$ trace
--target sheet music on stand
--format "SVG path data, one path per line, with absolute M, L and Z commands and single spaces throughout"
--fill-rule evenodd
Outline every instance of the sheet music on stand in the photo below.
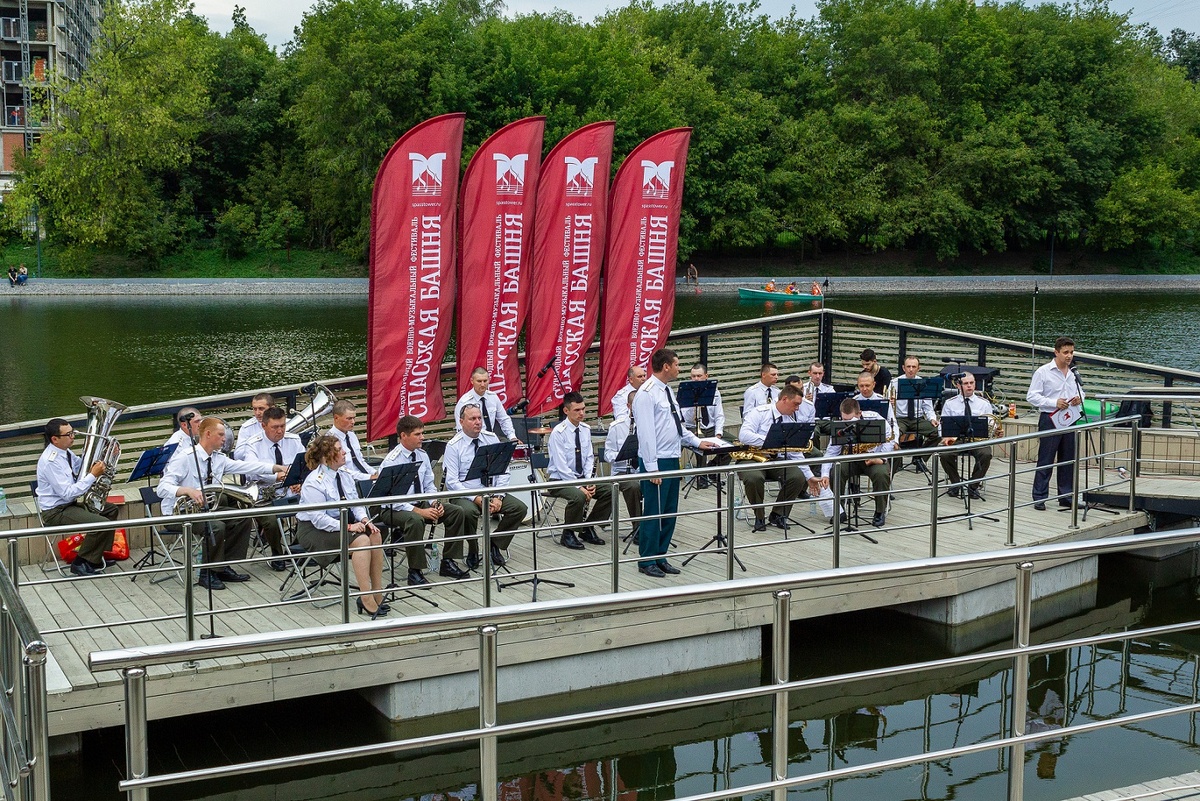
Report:
M 942 436 L 960 439 L 973 439 L 980 440 L 989 438 L 989 423 L 991 419 L 988 415 L 962 415 L 960 416 L 944 416 L 940 419 Z
M 142 453 L 127 482 L 133 482 L 143 478 L 147 479 L 162 474 L 178 446 L 174 444 L 155 447 L 147 450 Z
M 390 465 L 382 469 L 366 498 L 372 498 L 395 497 L 409 494 L 411 488 L 418 478 L 419 465 L 415 463 L 403 463 Z
M 877 400 L 873 399 L 872 400 L 860 399 L 858 402 L 861 410 L 865 412 L 869 411 L 880 415 L 882 418 L 887 418 L 890 404 L 888 400 L 881 398 Z
M 833 424 L 831 435 L 831 444 L 841 446 L 864 444 L 879 444 L 885 441 L 885 427 L 886 421 L 881 419 L 858 419 L 846 421 L 838 421 Z
M 775 422 L 768 430 L 762 446 L 763 450 L 776 450 L 783 449 L 794 450 L 798 452 L 810 444 L 815 427 L 814 424 L 794 422 Z
M 283 481 L 284 487 L 290 487 L 303 482 L 311 472 L 305 461 L 304 453 L 297 454 L 289 468 L 288 472 Z
M 506 472 L 512 459 L 516 444 L 509 441 L 485 445 L 478 448 L 466 475 L 465 480 L 481 480 L 484 486 L 490 486 L 491 479 Z
M 840 416 L 840 406 L 843 400 L 854 395 L 850 392 L 825 392 L 816 394 L 814 403 L 815 409 L 815 416 L 820 419 L 833 419 Z

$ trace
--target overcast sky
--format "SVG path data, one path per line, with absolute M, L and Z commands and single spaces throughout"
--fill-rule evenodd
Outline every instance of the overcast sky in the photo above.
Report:
M 226 31 L 230 28 L 234 4 L 244 5 L 249 23 L 258 32 L 265 35 L 270 44 L 280 47 L 293 38 L 293 31 L 310 4 L 302 0 L 195 0 L 196 12 L 207 17 L 213 29 Z M 1200 32 L 1200 2 L 1196 0 L 1110 0 L 1110 9 L 1121 12 L 1132 11 L 1131 20 L 1136 24 L 1147 23 L 1157 28 L 1164 36 L 1177 27 L 1194 34 Z M 562 8 L 586 20 L 591 20 L 601 9 L 625 6 L 624 0 L 550 0 L 505 0 L 509 14 L 524 13 Z M 793 0 L 762 0 L 761 12 L 774 17 L 786 16 L 793 4 Z M 801 18 L 809 18 L 815 15 L 815 0 L 800 0 L 794 4 Z

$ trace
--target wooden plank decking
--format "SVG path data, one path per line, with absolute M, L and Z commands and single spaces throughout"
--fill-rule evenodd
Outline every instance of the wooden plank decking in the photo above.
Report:
M 1130 786 L 1081 796 L 1067 801 L 1155 801 L 1182 801 L 1186 799 L 1200 799 L 1200 771 L 1177 776 L 1164 778 Z
M 116 673 L 91 674 L 86 665 L 90 651 L 183 640 L 185 629 L 180 619 L 115 626 L 101 624 L 183 614 L 183 587 L 175 578 L 156 584 L 116 568 L 93 580 L 50 578 L 35 564 L 22 569 L 22 594 L 51 648 L 55 669 L 51 674 L 50 721 L 53 734 L 119 724 L 122 719 L 122 686 Z M 474 669 L 476 643 L 472 632 L 447 632 L 434 636 L 413 636 L 361 642 L 354 645 L 203 662 L 197 667 L 172 666 L 151 668 L 150 715 L 155 717 L 396 682 Z M 766 596 L 670 607 L 607 618 L 584 616 L 507 629 L 501 635 L 500 664 L 534 661 L 676 637 L 690 637 L 767 624 L 772 610 Z M 265 609 L 261 605 L 278 601 L 282 576 L 257 563 L 249 567 L 253 580 L 213 594 L 217 634 L 249 633 L 339 623 L 340 605 L 320 609 L 307 602 Z M 741 520 L 735 532 L 736 551 L 748 570 L 736 576 L 759 576 L 831 567 L 832 540 L 823 519 L 807 505 L 798 505 L 792 518 L 817 530 L 817 537 L 797 528 L 785 542 L 778 529 L 756 534 Z M 815 590 L 793 598 L 796 618 L 952 595 L 1011 578 L 1011 574 L 987 570 L 933 577 L 927 582 L 892 585 L 864 583 L 852 593 Z M 880 544 L 847 534 L 841 541 L 841 565 L 846 566 L 924 558 L 929 555 L 928 492 L 897 492 L 886 530 L 867 529 Z M 546 536 L 536 541 L 541 576 L 574 582 L 574 588 L 541 585 L 538 599 L 591 596 L 611 591 L 610 547 L 568 551 Z M 1016 544 L 1023 545 L 1126 534 L 1146 522 L 1145 513 L 1091 514 L 1078 530 L 1069 530 L 1070 514 L 1022 507 L 1016 511 Z M 988 486 L 986 507 L 1000 520 L 945 521 L 938 528 L 938 555 L 962 554 L 1004 547 L 1007 478 L 999 477 Z M 655 581 L 636 572 L 636 546 L 620 567 L 620 589 L 645 589 L 672 584 L 716 582 L 726 579 L 726 555 L 713 549 L 700 553 L 679 576 Z M 446 581 L 429 572 L 433 585 L 421 591 L 444 611 L 476 609 L 482 604 L 481 580 Z M 682 517 L 677 530 L 675 564 L 680 565 L 688 552 L 702 547 L 716 530 L 714 513 Z M 517 576 L 531 569 L 531 533 L 525 533 L 510 548 L 511 568 Z M 529 602 L 532 593 L 528 584 L 497 591 L 493 583 L 493 605 Z M 428 604 L 403 596 L 394 603 L 392 617 L 435 612 Z M 684 513 L 715 504 L 714 490 L 694 492 L 680 504 Z M 924 489 L 926 478 L 909 471 L 897 475 L 895 490 Z M 940 514 L 961 512 L 963 502 L 941 497 Z M 1017 500 L 1029 499 L 1029 473 L 1018 476 Z M 208 607 L 207 594 L 196 587 L 196 612 L 203 615 Z M 53 633 L 53 629 L 96 624 L 95 629 Z M 197 621 L 196 632 L 208 630 L 206 616 Z

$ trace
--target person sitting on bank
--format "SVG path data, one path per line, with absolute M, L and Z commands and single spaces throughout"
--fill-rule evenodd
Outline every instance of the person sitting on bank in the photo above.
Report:
M 29 276 L 28 271 L 25 265 L 21 264 L 18 271 L 16 282 L 18 286 L 24 285 L 27 281 Z
M 16 268 L 12 266 L 9 266 L 7 272 L 8 278 L 10 282 L 10 286 L 16 286 L 18 273 Z
M 383 601 L 382 550 L 368 547 L 382 545 L 381 531 L 370 521 L 365 507 L 358 506 L 349 508 L 347 531 L 349 537 L 350 559 L 357 585 L 364 594 L 355 599 L 358 612 L 373 618 L 387 614 L 390 609 Z M 356 484 L 350 474 L 340 471 L 346 462 L 346 452 L 337 437 L 326 434 L 312 439 L 305 452 L 305 462 L 311 471 L 303 483 L 300 496 L 302 505 L 316 504 L 358 499 Z M 340 509 L 298 512 L 297 540 L 307 551 L 335 551 L 341 548 Z M 337 557 L 334 553 L 313 557 L 322 565 L 328 565 Z
M 425 526 L 444 523 L 446 532 L 456 532 L 461 529 L 463 513 L 458 506 L 424 501 L 415 504 L 404 502 L 389 505 L 380 512 L 379 519 L 393 532 L 390 539 L 394 542 L 397 538 L 396 531 L 407 545 L 405 549 L 408 566 L 407 585 L 412 586 L 429 584 L 423 573 L 428 564 L 423 542 Z M 380 470 L 393 465 L 418 464 L 418 478 L 407 494 L 429 494 L 437 491 L 429 456 L 422 448 L 424 423 L 413 415 L 404 415 L 397 422 L 396 431 L 399 443 L 384 459 L 380 466 Z M 458 570 L 462 575 L 455 578 L 466 577 L 465 571 Z
M 479 406 L 469 402 L 461 410 L 459 421 L 462 430 L 448 442 L 443 460 L 443 472 L 448 490 L 483 489 L 482 480 L 466 478 L 478 447 L 499 443 L 497 434 L 484 430 L 482 413 Z M 508 485 L 510 480 L 507 472 L 492 478 L 491 496 L 488 505 L 488 513 L 493 519 L 500 518 L 494 529 L 490 547 L 490 556 L 494 565 L 502 566 L 507 562 L 502 553 L 511 543 L 513 535 L 505 533 L 517 528 L 525 518 L 528 508 L 515 496 L 493 492 Z M 480 518 L 483 512 L 483 494 L 454 498 L 448 502 L 463 510 L 462 522 L 453 535 L 459 537 L 471 537 L 466 563 L 469 570 L 481 565 L 478 541 L 472 536 L 477 532 Z M 454 561 L 462 555 L 462 539 L 447 543 L 439 574 L 445 577 L 462 578 L 464 572 Z
M 554 427 L 548 438 L 549 477 L 556 482 L 591 478 L 595 463 L 590 428 L 583 420 L 586 413 L 584 397 L 579 392 L 568 392 L 564 397 L 562 407 L 564 419 Z M 612 485 L 588 485 L 556 488 L 549 490 L 548 495 L 566 500 L 563 530 L 558 543 L 565 547 L 577 550 L 584 549 L 584 544 L 603 545 L 607 542 L 597 534 L 595 527 L 610 519 L 612 499 Z M 585 519 L 589 500 L 593 504 Z
M 83 497 L 104 472 L 105 464 L 100 460 L 85 468 L 80 457 L 70 451 L 77 433 L 65 419 L 55 418 L 47 422 L 44 429 L 45 447 L 37 463 L 37 501 L 42 520 L 46 526 L 97 524 L 115 520 L 119 510 L 115 505 L 105 502 L 99 514 L 90 511 L 75 501 Z M 104 552 L 112 548 L 114 530 L 86 534 L 71 565 L 71 573 L 77 576 L 87 576 L 98 572 L 104 568 Z

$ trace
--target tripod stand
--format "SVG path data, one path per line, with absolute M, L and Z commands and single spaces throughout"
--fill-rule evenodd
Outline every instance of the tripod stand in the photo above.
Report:
M 687 566 L 694 558 L 714 545 L 718 546 L 717 553 L 723 553 L 727 551 L 729 544 L 722 527 L 722 496 L 725 482 L 722 473 L 718 472 L 715 477 L 715 481 L 717 502 L 716 506 L 717 510 L 716 532 L 705 545 L 700 548 L 698 552 L 692 554 L 682 561 L 683 566 Z M 728 449 L 714 449 L 709 451 L 709 455 L 733 452 L 733 446 Z M 733 558 L 743 572 L 748 569 L 734 551 Z
M 538 532 L 543 522 L 542 515 L 542 504 L 540 492 L 534 491 L 531 495 L 531 513 L 533 526 L 532 547 L 532 573 L 526 578 L 515 579 L 506 583 L 497 582 L 497 588 L 501 591 L 505 588 L 530 583 L 532 590 L 531 601 L 536 601 L 539 585 L 546 584 L 567 588 L 575 587 L 574 583 L 558 580 L 542 578 L 539 574 L 538 561 Z M 534 452 L 530 456 L 530 472 L 528 478 L 530 484 L 538 483 L 537 470 L 548 466 L 548 455 Z
M 943 435 L 963 441 L 986 441 L 989 437 L 990 415 L 972 415 L 968 398 L 961 394 L 947 402 L 947 407 L 958 400 L 962 402 L 964 415 L 943 414 L 941 421 Z M 977 517 L 999 524 L 998 518 L 985 515 L 974 515 L 971 508 L 975 487 L 982 485 L 982 479 L 963 479 L 970 456 L 970 450 L 957 453 L 958 470 L 960 481 L 951 485 L 944 494 L 948 494 L 956 488 L 960 491 L 964 502 L 965 512 L 958 514 L 939 516 L 938 521 L 948 521 L 966 518 L 969 530 L 973 530 L 973 520 Z
M 849 448 L 852 452 L 856 447 L 867 446 L 868 449 L 885 441 L 887 421 L 879 417 L 845 420 L 835 423 L 830 437 L 831 445 L 844 449 Z M 857 534 L 873 544 L 878 544 L 878 540 L 860 530 L 859 511 L 861 503 L 861 488 L 855 488 L 855 497 L 850 500 L 849 504 L 853 511 L 847 514 L 847 532 Z M 843 481 L 840 472 L 848 467 L 843 464 L 836 464 L 834 478 L 840 487 Z M 847 476 L 844 481 L 848 485 L 856 476 Z M 838 492 L 839 500 L 845 493 Z M 839 514 L 836 507 L 835 514 Z

